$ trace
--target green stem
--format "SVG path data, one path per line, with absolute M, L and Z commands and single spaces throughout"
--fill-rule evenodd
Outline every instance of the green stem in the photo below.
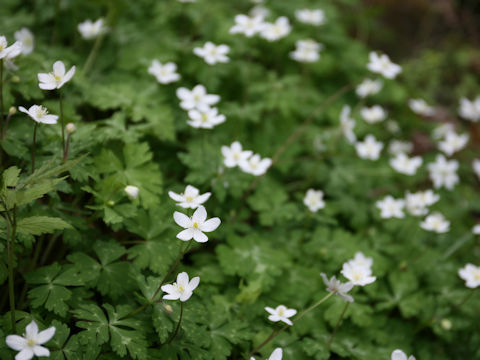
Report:
M 70 133 L 67 136 L 67 138 L 66 142 L 64 155 L 63 160 L 65 163 L 68 160 L 69 148 L 71 134 Z
M 34 173 L 35 167 L 35 162 L 36 144 L 36 137 L 38 124 L 39 123 L 35 122 L 33 134 L 32 151 L 32 174 Z
M 4 63 L 3 59 L 0 59 L 0 132 L 3 133 L 4 113 L 4 109 L 3 90 L 3 73 Z
M 105 35 L 103 34 L 102 34 L 97 37 L 90 53 L 84 66 L 83 72 L 85 76 L 89 71 L 93 65 L 94 62 L 97 56 L 99 51 Z
M 170 344 L 174 339 L 177 335 L 182 321 L 183 315 L 183 302 L 181 302 L 180 305 L 180 315 L 179 320 L 178 322 L 175 330 L 167 341 L 168 344 Z
M 336 333 L 341 323 L 348 308 L 350 304 L 350 302 L 347 302 L 338 320 L 330 337 L 327 344 L 327 349 L 330 349 L 332 343 Z
M 4 201 L 5 210 L 7 214 L 6 223 L 7 244 L 8 262 L 8 278 L 9 294 L 10 314 L 12 326 L 13 333 L 16 333 L 15 306 L 14 280 L 14 249 L 13 244 L 15 236 L 15 219 L 12 224 L 12 220 L 8 213 L 8 210 Z
M 65 162 L 65 150 L 66 152 L 65 143 L 65 129 L 64 124 L 63 107 L 62 94 L 60 90 L 59 91 L 59 96 L 60 114 L 62 130 L 62 144 L 63 158 Z
M 8 114 L 2 131 L 1 132 L 0 140 L 3 140 L 6 136 L 8 129 L 9 123 L 12 115 L 9 111 L 9 114 Z

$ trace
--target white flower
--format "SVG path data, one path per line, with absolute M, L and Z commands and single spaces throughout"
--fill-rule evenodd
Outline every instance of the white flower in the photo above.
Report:
M 415 113 L 424 116 L 430 116 L 434 115 L 435 111 L 433 107 L 428 105 L 425 100 L 421 99 L 410 99 L 408 102 L 410 109 Z
M 428 231 L 432 231 L 438 233 L 445 233 L 449 231 L 450 223 L 442 214 L 438 213 L 435 213 L 428 215 L 422 223 L 421 221 L 420 227 Z
M 198 287 L 200 281 L 200 277 L 194 277 L 189 282 L 189 277 L 186 272 L 182 272 L 177 275 L 177 281 L 172 284 L 163 285 L 160 289 L 168 294 L 163 296 L 163 299 L 168 300 L 179 300 L 183 302 L 187 301 L 192 295 L 194 290 Z
M 291 30 L 291 26 L 287 17 L 282 16 L 276 19 L 275 23 L 265 23 L 265 24 L 261 32 L 261 36 L 265 39 L 271 42 L 276 41 L 288 35 Z
M 340 124 L 342 132 L 347 139 L 351 144 L 355 143 L 356 140 L 356 136 L 353 130 L 355 127 L 355 121 L 354 119 L 350 117 L 351 111 L 351 109 L 349 105 L 344 105 L 341 112 L 340 117 Z
M 10 335 L 6 337 L 6 344 L 15 351 L 19 351 L 14 360 L 27 360 L 31 359 L 35 356 L 40 357 L 46 357 L 50 356 L 50 351 L 41 345 L 49 341 L 55 335 L 56 328 L 52 326 L 40 332 L 36 323 L 32 320 L 25 328 L 25 333 L 23 337 L 16 335 Z
M 376 140 L 373 135 L 367 135 L 363 142 L 356 142 L 355 146 L 358 156 L 364 159 L 377 160 L 380 156 L 381 151 L 383 148 L 383 143 Z
M 305 40 L 298 40 L 296 43 L 296 48 L 294 52 L 290 52 L 290 57 L 295 60 L 299 62 L 313 62 L 317 61 L 320 57 L 319 53 L 323 46 L 323 45 L 311 39 Z
M 447 155 L 450 156 L 456 152 L 464 148 L 468 142 L 469 138 L 469 134 L 464 134 L 460 135 L 454 132 L 448 132 L 445 137 L 445 139 L 438 144 L 439 149 Z
M 186 122 L 191 126 L 195 128 L 200 128 L 211 129 L 217 125 L 221 124 L 221 123 L 225 122 L 226 118 L 224 114 L 219 114 L 217 108 L 209 108 L 204 111 L 192 110 L 188 111 L 188 116 L 189 114 L 190 120 Z
M 465 267 L 458 270 L 459 277 L 466 281 L 466 286 L 470 288 L 475 288 L 479 286 L 480 286 L 480 267 L 478 267 L 472 264 L 466 264 Z
M 444 123 L 435 128 L 433 132 L 433 138 L 437 140 L 440 140 L 446 137 L 447 134 L 455 131 L 454 125 L 451 123 Z
M 323 192 L 320 190 L 308 189 L 303 201 L 306 206 L 308 207 L 311 212 L 315 212 L 325 207 L 325 203 L 323 199 Z
M 376 80 L 366 79 L 359 85 L 358 85 L 356 89 L 356 93 L 359 97 L 364 98 L 370 95 L 372 95 L 376 94 L 381 90 L 383 86 L 383 82 L 380 80 Z
M 238 141 L 234 141 L 230 147 L 226 146 L 222 146 L 221 150 L 224 157 L 224 162 L 225 166 L 229 167 L 229 168 L 237 166 L 242 162 L 250 158 L 253 152 L 249 150 L 243 150 L 241 145 Z
M 21 106 L 19 106 L 18 110 L 25 113 L 36 122 L 38 123 L 49 124 L 56 124 L 58 119 L 58 115 L 54 115 L 48 114 L 48 110 L 44 107 L 39 105 L 32 105 L 28 110 L 25 108 Z
M 264 18 L 266 17 L 270 14 L 270 10 L 265 7 L 261 5 L 256 5 L 249 11 L 249 15 L 253 17 L 257 17 Z
M 206 89 L 203 85 L 196 85 L 191 91 L 183 87 L 177 89 L 176 93 L 178 97 L 181 101 L 180 105 L 183 109 L 188 110 L 196 109 L 201 111 L 205 111 L 209 109 L 211 105 L 217 104 L 220 99 L 220 95 L 211 94 L 207 94 Z
M 465 98 L 461 98 L 460 101 L 459 115 L 463 118 L 469 120 L 473 122 L 477 122 L 480 118 L 480 96 L 474 100 L 470 101 L 469 99 Z
M 458 161 L 454 160 L 447 161 L 443 155 L 437 155 L 435 162 L 428 164 L 428 168 L 430 177 L 433 183 L 435 188 L 439 188 L 444 187 L 450 190 L 459 182 L 459 178 L 456 172 L 459 165 Z
M 187 185 L 185 189 L 184 193 L 178 194 L 172 191 L 168 192 L 169 197 L 176 201 L 178 206 L 180 206 L 183 208 L 187 208 L 196 209 L 200 205 L 207 201 L 212 194 L 209 192 L 200 195 L 199 190 L 191 185 Z
M 162 84 L 166 84 L 178 81 L 180 79 L 180 75 L 176 72 L 177 68 L 176 63 L 170 62 L 163 64 L 158 61 L 159 60 L 154 59 L 151 64 L 151 65 L 148 69 L 148 73 L 149 73 L 156 77 L 157 81 Z
M 263 17 L 258 16 L 254 16 L 250 17 L 246 15 L 240 14 L 235 16 L 235 25 L 228 30 L 232 34 L 236 34 L 238 33 L 243 34 L 248 37 L 251 37 L 258 33 L 262 31 L 265 25 Z
M 245 172 L 253 175 L 258 176 L 265 174 L 268 169 L 272 164 L 272 160 L 269 158 L 261 158 L 259 154 L 255 154 L 247 159 L 243 159 L 239 162 L 239 166 L 241 170 Z
M 104 24 L 104 20 L 101 18 L 93 22 L 89 19 L 79 24 L 78 25 L 78 30 L 83 38 L 87 40 L 93 39 L 106 32 L 108 30 L 107 29 Z
M 139 192 L 139 188 L 135 186 L 131 185 L 127 185 L 124 189 L 124 190 L 128 197 L 132 199 L 136 199 L 138 196 Z
M 387 114 L 385 110 L 380 106 L 378 105 L 374 105 L 376 106 L 362 108 L 360 112 L 362 117 L 366 122 L 370 124 L 377 123 L 382 121 L 386 119 Z
M 475 235 L 480 235 L 480 224 L 475 225 L 472 229 L 472 233 Z
M 402 69 L 399 65 L 392 62 L 386 54 L 379 55 L 378 53 L 374 52 L 370 52 L 369 57 L 369 62 L 367 68 L 374 73 L 378 73 L 389 79 L 394 79 L 400 72 L 401 74 Z
M 480 159 L 474 159 L 472 163 L 473 170 L 477 177 L 480 179 Z
M 22 46 L 21 47 L 21 53 L 25 55 L 27 55 L 33 52 L 34 46 L 34 36 L 29 29 L 25 27 L 14 33 L 14 36 L 16 40 L 21 42 Z
M 381 211 L 381 218 L 404 218 L 403 208 L 405 207 L 405 201 L 402 199 L 395 199 L 389 195 L 382 200 L 376 201 L 376 205 Z
M 342 275 L 355 285 L 364 286 L 374 282 L 376 279 L 376 277 L 371 275 L 371 268 L 363 266 L 359 266 L 355 264 L 350 262 L 344 263 L 341 271 Z
M 349 260 L 349 262 L 352 266 L 359 267 L 364 267 L 370 270 L 373 264 L 373 260 L 371 257 L 367 257 L 361 252 L 356 252 L 353 259 Z
M 293 309 L 289 309 L 283 305 L 279 305 L 274 309 L 270 307 L 265 307 L 266 311 L 272 315 L 269 315 L 268 319 L 274 322 L 282 321 L 289 325 L 293 325 L 292 321 L 289 318 L 293 316 L 297 313 L 297 310 Z
M 411 215 L 418 216 L 427 215 L 428 211 L 427 207 L 437 202 L 440 198 L 438 194 L 436 194 L 431 190 L 424 191 L 420 191 L 415 193 L 411 193 L 407 192 L 405 200 L 406 202 L 406 207 Z
M 53 72 L 47 73 L 39 73 L 38 76 L 39 83 L 39 87 L 44 90 L 50 90 L 59 89 L 67 82 L 72 78 L 75 73 L 76 66 L 74 66 L 67 72 L 66 72 L 64 63 L 61 61 L 56 61 L 53 65 Z
M 394 350 L 391 355 L 391 360 L 416 360 L 414 356 L 412 355 L 407 358 L 407 355 L 401 350 L 397 350 L 399 349 L 395 350 Z
M 211 232 L 218 228 L 221 222 L 219 218 L 215 217 L 207 220 L 207 213 L 205 207 L 199 205 L 192 217 L 189 217 L 183 213 L 177 212 L 174 213 L 174 219 L 177 224 L 185 229 L 177 234 L 177 238 L 181 240 L 186 241 L 193 239 L 199 243 L 203 243 L 208 241 L 208 237 L 203 232 Z
M 268 360 L 282 360 L 283 352 L 281 348 L 276 348 L 272 353 L 269 358 Z M 255 360 L 255 358 L 253 357 L 251 357 L 250 360 Z
M 324 24 L 326 20 L 325 15 L 323 10 L 319 9 L 300 9 L 295 12 L 295 17 L 296 15 L 297 20 L 303 23 L 318 26 Z
M 393 155 L 397 155 L 401 153 L 410 153 L 413 149 L 413 144 L 410 142 L 406 141 L 392 140 L 389 145 L 388 152 Z
M 399 153 L 396 157 L 390 160 L 390 164 L 397 172 L 408 175 L 414 175 L 422 164 L 423 160 L 420 156 L 417 156 L 409 158 L 405 153 Z
M 204 47 L 198 47 L 193 50 L 194 54 L 204 59 L 207 64 L 212 65 L 216 64 L 217 62 L 221 63 L 225 63 L 231 61 L 227 55 L 229 51 L 229 46 L 222 44 L 218 46 L 209 41 L 204 44 Z
M 5 36 L 0 36 L 0 59 L 5 59 L 7 60 L 12 59 L 17 56 L 22 52 L 22 43 L 19 41 L 17 41 L 9 47 Z
M 354 286 L 355 285 L 351 282 L 343 283 L 341 281 L 337 280 L 335 276 L 332 276 L 330 280 L 327 278 L 326 274 L 322 273 L 321 272 L 321 276 L 324 282 L 327 287 L 327 291 L 332 292 L 337 295 L 339 296 L 348 302 L 352 302 L 354 301 L 353 297 L 347 294 Z

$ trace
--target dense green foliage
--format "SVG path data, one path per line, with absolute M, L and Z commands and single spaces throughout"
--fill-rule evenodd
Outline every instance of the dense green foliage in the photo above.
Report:
M 12 116 L 6 137 L 0 143 L 1 197 L 0 214 L 0 280 L 1 286 L 0 359 L 12 359 L 15 354 L 2 339 L 13 332 L 8 295 L 7 213 L 16 213 L 15 264 L 16 331 L 18 335 L 33 318 L 41 328 L 56 326 L 56 336 L 47 344 L 53 360 L 178 359 L 248 359 L 247 355 L 279 325 L 268 321 L 264 307 L 282 304 L 301 311 L 328 294 L 319 273 L 338 276 L 343 264 L 359 251 L 373 258 L 374 284 L 353 289 L 354 302 L 350 305 L 329 349 L 326 345 L 346 303 L 336 295 L 276 337 L 255 356 L 267 359 L 275 347 L 283 347 L 284 359 L 389 359 L 393 349 L 402 349 L 422 360 L 480 359 L 479 296 L 466 286 L 456 272 L 468 262 L 478 265 L 479 244 L 471 230 L 480 211 L 479 183 L 470 165 L 478 150 L 478 124 L 457 121 L 459 132 L 472 131 L 469 146 L 458 154 L 460 183 L 452 190 L 438 189 L 441 200 L 433 206 L 451 222 L 450 232 L 441 235 L 419 228 L 420 218 L 382 219 L 374 203 L 386 195 L 402 197 L 406 192 L 432 188 L 425 164 L 413 177 L 400 174 L 391 169 L 386 148 L 378 161 L 361 160 L 341 132 L 338 119 L 343 105 L 350 104 L 357 119 L 362 105 L 382 104 L 400 129 L 358 120 L 355 132 L 360 140 L 370 133 L 382 141 L 417 139 L 416 150 L 427 164 L 437 156 L 431 134 L 435 124 L 416 115 L 407 106 L 408 99 L 421 96 L 434 105 L 440 99 L 445 118 L 455 118 L 459 97 L 479 94 L 478 78 L 467 72 L 472 51 L 464 47 L 454 54 L 426 51 L 414 59 L 402 60 L 403 74 L 395 80 L 385 80 L 381 93 L 360 101 L 353 88 L 366 77 L 375 77 L 366 69 L 370 47 L 352 35 L 354 29 L 364 29 L 373 18 L 356 19 L 352 14 L 363 6 L 357 0 L 321 1 L 267 1 L 272 22 L 277 16 L 289 16 L 293 27 L 289 36 L 275 42 L 228 33 L 236 14 L 246 14 L 253 5 L 248 1 L 202 0 L 192 4 L 173 1 L 23 1 L 3 0 L 0 18 L 1 32 L 13 41 L 13 33 L 26 25 L 35 35 L 35 52 L 16 59 L 17 71 L 6 70 L 3 91 L 5 108 L 43 104 L 54 114 L 59 114 L 58 92 L 39 90 L 37 74 L 49 71 L 57 59 L 78 69 L 73 79 L 61 89 L 65 122 L 77 125 L 70 139 L 69 162 L 62 162 L 60 124 L 38 126 L 35 174 L 30 174 L 33 121 L 21 112 Z M 173 211 L 182 211 L 167 194 L 170 189 L 180 194 L 188 183 L 213 196 L 204 204 L 210 217 L 219 217 L 223 222 L 206 243 L 194 242 L 175 270 L 169 273 L 185 243 L 175 238 L 180 229 L 172 219 Z M 210 93 L 222 96 L 217 106 L 227 121 L 211 130 L 190 128 L 175 92 L 180 85 L 189 89 L 203 83 Z M 221 147 L 239 140 L 245 148 L 275 160 L 265 176 L 257 177 L 223 166 Z M 180 301 L 161 301 L 162 292 L 156 292 L 165 274 L 170 284 L 182 270 L 202 280 L 191 298 L 183 304 L 183 318 L 178 336 L 169 341 L 179 319 Z M 79 22 L 104 16 L 110 29 L 97 43 L 98 50 L 87 73 L 84 66 L 95 42 L 82 40 L 76 28 Z M 319 62 L 304 65 L 288 57 L 298 39 L 312 38 L 324 44 Z M 191 51 L 207 41 L 230 45 L 230 62 L 209 66 Z M 176 62 L 181 80 L 164 86 L 146 71 L 153 59 Z M 295 22 L 295 9 L 323 8 L 328 22 L 319 28 Z M 325 194 L 326 208 L 312 214 L 302 202 L 308 188 L 321 189 Z M 459 76 L 453 84 L 437 84 L 446 65 Z M 127 184 L 139 187 L 139 198 L 132 201 L 123 190 Z M 287 138 L 309 118 L 299 138 L 287 144 Z M 330 96 L 348 86 L 335 100 Z

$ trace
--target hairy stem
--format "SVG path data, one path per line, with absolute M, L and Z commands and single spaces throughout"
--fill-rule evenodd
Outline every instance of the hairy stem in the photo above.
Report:
M 341 323 L 348 308 L 350 304 L 350 302 L 346 302 L 346 304 L 336 324 L 328 341 L 327 345 L 327 349 L 330 349 L 332 343 L 336 333 Z
M 35 167 L 35 162 L 36 144 L 36 139 L 38 123 L 36 122 L 35 122 L 33 134 L 32 149 L 32 174 L 34 173 Z
M 174 339 L 177 336 L 178 332 L 179 331 L 183 316 L 183 302 L 181 302 L 180 305 L 180 315 L 179 320 L 175 329 L 175 330 L 167 341 L 168 344 L 170 344 Z

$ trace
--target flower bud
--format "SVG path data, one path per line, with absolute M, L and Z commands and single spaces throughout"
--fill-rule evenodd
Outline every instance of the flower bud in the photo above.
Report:
M 452 328 L 452 322 L 448 319 L 442 319 L 441 322 L 441 326 L 443 329 L 448 331 L 449 330 Z
M 138 196 L 139 192 L 139 188 L 135 186 L 129 185 L 127 186 L 126 186 L 124 190 L 128 197 L 132 199 L 136 199 Z
M 13 106 L 11 107 L 10 108 L 8 113 L 9 115 L 13 115 L 17 112 L 17 108 Z
M 75 132 L 76 128 L 75 124 L 73 123 L 68 123 L 65 128 L 68 133 L 71 134 L 74 132 Z
M 169 314 L 173 313 L 173 309 L 171 305 L 167 304 L 164 305 L 164 310 Z

